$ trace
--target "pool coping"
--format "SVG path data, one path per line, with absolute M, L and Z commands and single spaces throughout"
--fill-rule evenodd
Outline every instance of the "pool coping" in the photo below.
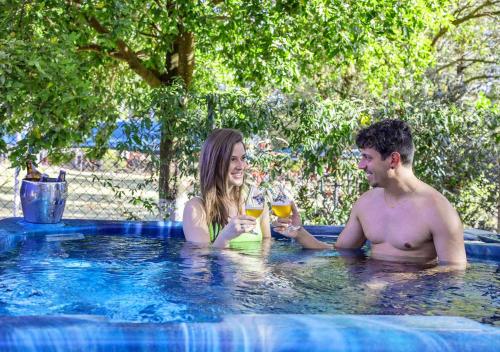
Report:
M 466 318 L 437 316 L 340 315 L 276 314 L 247 314 L 243 315 L 228 315 L 218 322 L 166 323 L 159 324 L 147 323 L 112 323 L 89 317 L 14 317 L 0 318 L 0 347 L 1 351 L 40 350 L 56 347 L 60 351 L 85 350 L 144 350 L 159 349 L 195 351 L 199 350 L 264 351 L 454 351 L 474 350 L 483 352 L 496 351 L 500 343 L 500 329 L 484 325 Z
M 57 349 L 62 351 L 83 350 L 149 350 L 165 349 L 169 350 L 204 351 L 319 351 L 454 351 L 474 350 L 483 352 L 496 351 L 500 341 L 500 329 L 484 325 L 463 317 L 427 316 L 349 315 L 246 314 L 242 315 L 228 315 L 218 322 L 164 323 L 160 324 L 107 322 L 91 317 L 16 317 L 0 318 L 0 350 L 4 351 Z

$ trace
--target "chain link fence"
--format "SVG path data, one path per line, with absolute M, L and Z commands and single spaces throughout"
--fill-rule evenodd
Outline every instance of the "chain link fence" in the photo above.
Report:
M 68 183 L 68 196 L 64 214 L 64 218 L 97 219 L 139 219 L 150 220 L 158 218 L 158 210 L 144 205 L 144 201 L 156 205 L 158 197 L 158 184 L 152 170 L 150 158 L 145 154 L 135 151 L 121 151 L 110 148 L 100 160 L 91 160 L 86 157 L 86 148 L 76 148 L 72 151 L 74 158 L 69 162 L 62 165 L 51 165 L 42 153 L 37 155 L 38 171 L 56 178 L 61 168 L 67 171 L 66 179 Z M 13 167 L 6 155 L 0 155 L 0 217 L 22 216 L 22 212 L 19 194 L 22 180 L 26 173 L 26 169 Z M 15 143 L 15 137 L 7 141 L 7 143 Z
M 86 155 L 86 148 L 76 148 L 72 150 L 74 157 L 70 162 L 62 165 L 51 165 L 42 152 L 37 157 L 37 170 L 55 178 L 61 169 L 65 169 L 68 186 L 68 196 L 63 218 L 118 220 L 128 219 L 155 220 L 164 219 L 165 209 L 160 209 L 158 198 L 158 179 L 153 162 L 148 154 L 135 151 L 124 151 L 110 148 L 100 160 L 91 160 Z M 340 183 L 327 173 L 323 177 L 311 176 L 305 179 L 297 172 L 296 174 L 287 176 L 295 181 L 291 186 L 298 202 L 307 207 L 306 218 L 322 220 L 320 213 L 327 211 L 332 213 L 342 211 L 342 203 L 356 198 L 359 192 L 359 178 L 349 175 Z M 23 217 L 19 194 L 22 181 L 26 173 L 26 168 L 13 167 L 6 155 L 0 155 L 0 218 L 9 217 Z M 182 216 L 183 207 L 193 189 L 193 178 L 184 177 L 179 179 L 179 188 L 177 192 L 176 213 L 172 218 L 179 220 Z M 9 143 L 16 143 L 13 138 Z M 350 186 L 344 188 L 341 184 Z

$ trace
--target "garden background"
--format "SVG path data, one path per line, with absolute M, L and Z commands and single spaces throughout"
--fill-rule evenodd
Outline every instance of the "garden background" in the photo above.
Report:
M 179 216 L 184 198 L 196 192 L 196 160 L 202 141 L 215 126 L 240 128 L 247 138 L 253 177 L 290 182 L 307 224 L 344 224 L 353 203 L 368 186 L 361 172 L 356 170 L 357 157 L 353 139 L 358 129 L 386 117 L 407 120 L 414 129 L 416 149 L 415 174 L 433 186 L 453 202 L 466 226 L 498 230 L 499 188 L 499 113 L 498 102 L 499 62 L 498 23 L 500 1 L 374 1 L 165 1 L 28 1 L 0 0 L 0 155 L 0 216 L 19 216 L 18 189 L 27 159 L 35 161 L 40 170 L 55 174 L 59 168 L 67 168 L 70 190 L 65 217 L 119 219 L 160 219 Z

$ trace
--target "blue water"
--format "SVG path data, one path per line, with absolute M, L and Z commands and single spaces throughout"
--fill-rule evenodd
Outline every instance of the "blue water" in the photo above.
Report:
M 64 235 L 34 235 L 19 243 L 15 248 L 0 254 L 0 315 L 9 316 L 42 315 L 91 315 L 114 321 L 139 322 L 191 322 L 220 321 L 225 315 L 254 313 L 267 314 L 341 314 L 438 315 L 467 317 L 482 323 L 500 326 L 500 282 L 498 264 L 485 261 L 471 262 L 465 274 L 440 272 L 435 268 L 412 266 L 375 261 L 362 256 L 341 256 L 333 251 L 305 251 L 287 241 L 274 241 L 271 246 L 243 248 L 238 251 L 197 248 L 177 238 L 158 238 L 154 236 L 86 235 L 77 233 Z

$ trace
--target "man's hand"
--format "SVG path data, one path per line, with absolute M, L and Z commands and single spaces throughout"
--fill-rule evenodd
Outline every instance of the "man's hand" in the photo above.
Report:
M 288 238 L 295 238 L 298 236 L 299 232 L 300 226 L 298 228 L 292 227 L 290 226 L 294 223 L 293 222 L 291 218 L 279 218 L 274 222 L 272 224 L 273 230 Z
M 291 238 L 296 238 L 299 234 L 302 224 L 299 212 L 294 202 L 292 202 L 292 214 L 287 218 L 279 218 L 274 222 L 272 224 L 274 230 L 279 233 L 285 236 Z

